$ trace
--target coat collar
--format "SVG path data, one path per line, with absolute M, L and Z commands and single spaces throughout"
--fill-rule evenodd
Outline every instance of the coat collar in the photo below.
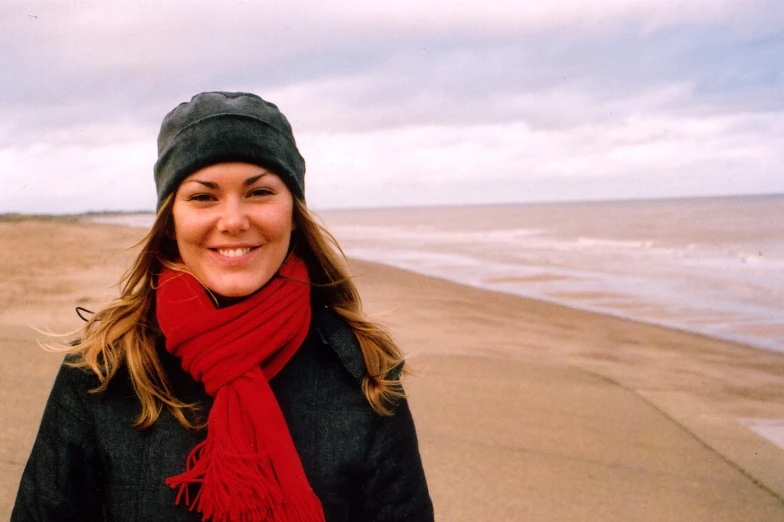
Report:
M 339 316 L 333 311 L 325 307 L 319 307 L 317 312 L 314 306 L 314 325 L 319 337 L 323 343 L 331 347 L 338 357 L 345 368 L 356 380 L 361 382 L 367 374 L 365 363 L 361 348 L 351 327 Z
M 342 364 L 355 379 L 360 382 L 368 375 L 363 354 L 358 341 L 353 331 L 343 318 L 333 311 L 325 307 L 314 308 L 314 325 L 319 337 L 323 343 L 331 347 L 338 356 Z M 402 363 L 389 372 L 386 378 L 395 380 L 400 378 L 403 368 Z

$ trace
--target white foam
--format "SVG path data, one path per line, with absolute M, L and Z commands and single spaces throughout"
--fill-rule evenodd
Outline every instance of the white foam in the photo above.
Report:
M 784 419 L 770 419 L 748 418 L 741 418 L 737 420 L 759 435 L 776 445 L 784 449 Z
M 110 224 L 126 226 L 133 228 L 149 229 L 153 225 L 155 218 L 155 214 L 149 213 L 143 213 L 139 214 L 114 214 L 91 216 L 87 218 L 91 222 L 103 224 Z

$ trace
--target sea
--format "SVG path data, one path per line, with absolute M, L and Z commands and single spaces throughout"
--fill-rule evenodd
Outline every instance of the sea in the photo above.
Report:
M 537 299 L 737 341 L 760 348 L 784 352 L 784 195 L 763 195 L 707 198 L 395 208 L 317 211 L 349 257 L 381 263 L 485 289 Z M 150 214 L 95 217 L 91 220 L 148 228 L 153 221 Z

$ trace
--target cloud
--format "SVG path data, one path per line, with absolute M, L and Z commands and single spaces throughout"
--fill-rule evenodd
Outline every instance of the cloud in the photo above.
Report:
M 0 170 L 3 174 L 3 193 L 0 202 L 0 212 L 71 213 L 87 211 L 153 209 L 155 202 L 155 192 L 152 180 L 152 165 L 155 159 L 155 153 L 147 139 L 142 142 L 124 142 L 119 144 L 87 145 L 73 144 L 53 147 L 41 142 L 25 147 L 8 148 L 0 150 Z
M 460 127 L 416 127 L 353 133 L 305 134 L 300 140 L 309 160 L 309 190 L 316 195 L 310 200 L 318 206 L 368 206 L 412 203 L 449 202 L 440 197 L 443 188 L 461 187 L 472 194 L 473 200 L 490 202 L 563 199 L 563 185 L 579 186 L 586 181 L 592 186 L 605 182 L 605 187 L 624 186 L 614 197 L 646 196 L 645 187 L 657 186 L 657 191 L 646 195 L 687 195 L 699 186 L 704 194 L 751 193 L 773 187 L 784 191 L 784 180 L 775 181 L 775 174 L 784 160 L 784 112 L 762 115 L 753 113 L 696 119 L 679 116 L 652 116 L 636 115 L 602 123 L 578 126 L 565 131 L 534 129 L 522 123 L 502 123 Z M 524 188 L 538 187 L 533 193 Z
M 649 185 L 652 180 L 668 179 L 674 193 L 748 189 L 781 190 L 782 129 L 778 122 L 784 110 L 784 71 L 778 64 L 784 52 L 784 3 L 769 0 L 739 3 L 726 0 L 557 2 L 403 0 L 394 3 L 351 0 L 324 2 L 94 1 L 0 3 L 0 65 L 5 73 L 0 88 L 0 174 L 9 187 L 0 201 L 0 208 L 74 211 L 86 208 L 138 208 L 153 205 L 151 174 L 157 129 L 163 114 L 199 90 L 250 90 L 277 102 L 291 120 L 309 164 L 309 200 L 323 206 L 359 204 L 549 198 L 567 193 L 562 182 L 589 184 L 610 197 Z M 82 183 L 61 187 L 62 180 L 83 179 Z M 744 185 L 733 180 L 752 177 Z

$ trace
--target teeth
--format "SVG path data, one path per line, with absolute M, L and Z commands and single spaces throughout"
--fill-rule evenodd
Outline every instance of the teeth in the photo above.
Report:
M 236 249 L 218 249 L 217 252 L 221 255 L 225 257 L 234 258 L 239 257 L 249 252 L 252 248 L 238 248 Z

